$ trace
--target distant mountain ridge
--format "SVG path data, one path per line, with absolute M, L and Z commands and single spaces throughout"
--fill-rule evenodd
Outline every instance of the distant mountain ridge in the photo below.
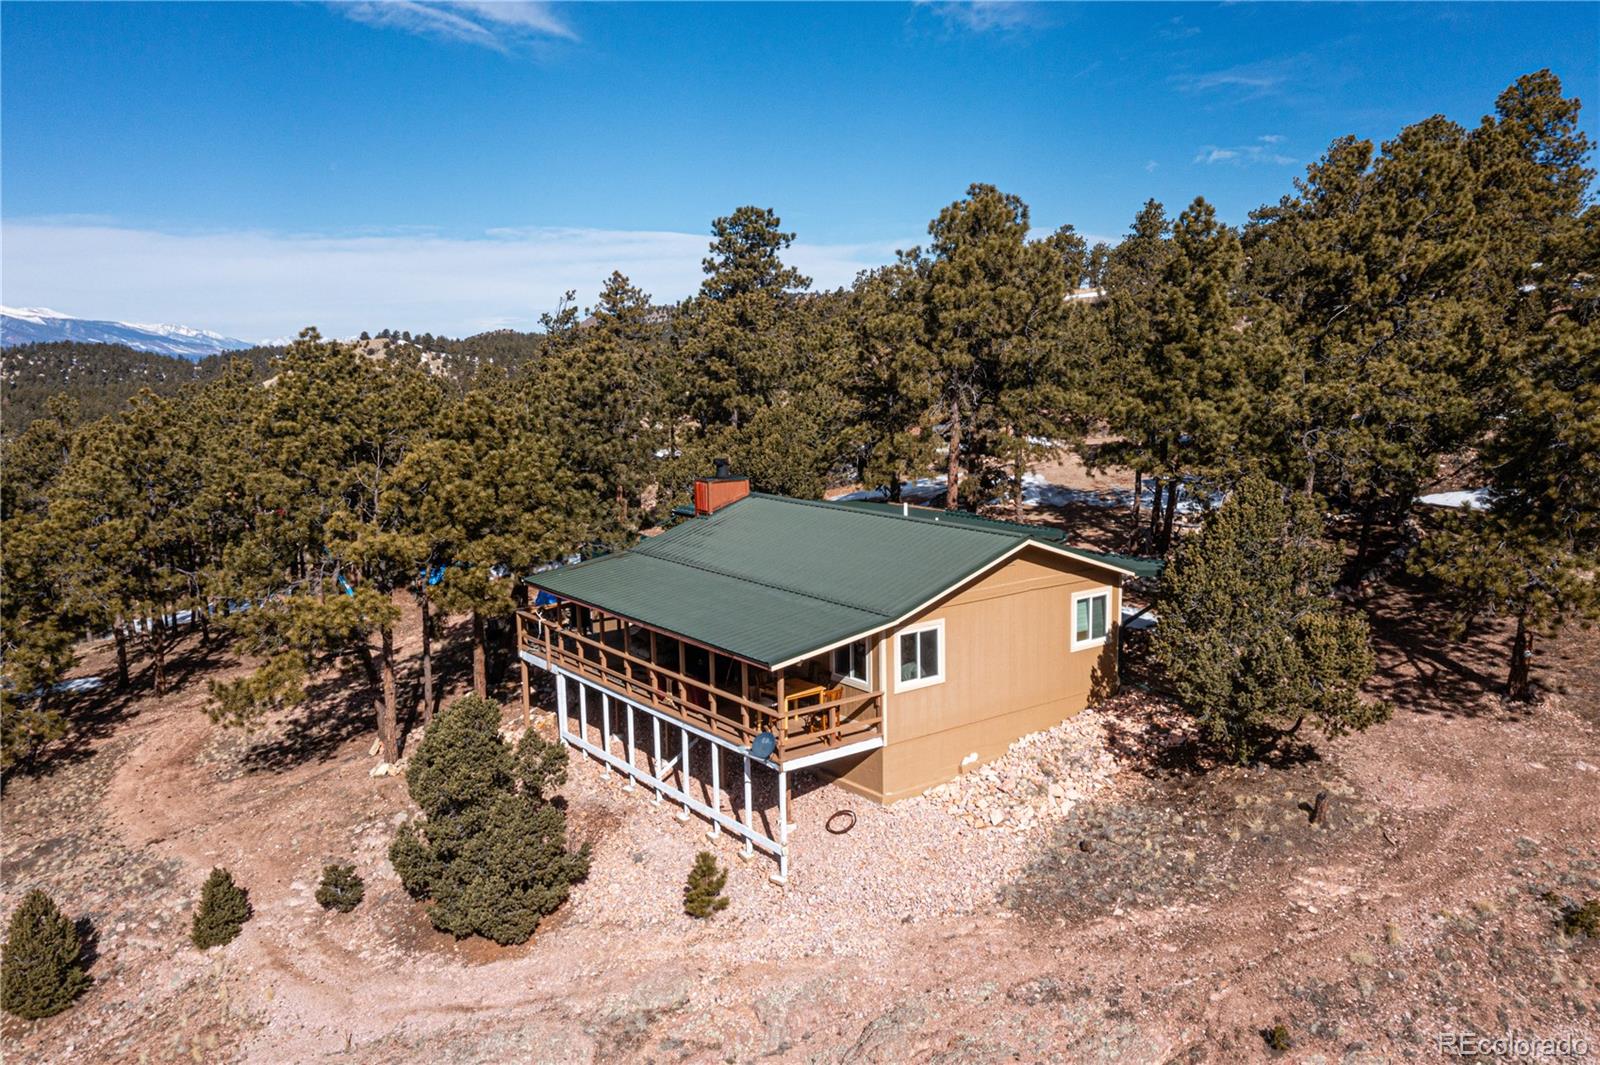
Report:
M 137 350 L 194 360 L 227 351 L 243 350 L 256 346 L 250 342 L 183 325 L 134 323 L 79 318 L 44 308 L 13 308 L 0 306 L 0 347 L 8 348 L 24 344 L 63 341 L 118 344 Z

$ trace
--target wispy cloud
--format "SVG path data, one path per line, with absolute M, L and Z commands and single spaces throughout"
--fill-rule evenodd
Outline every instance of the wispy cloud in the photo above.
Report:
M 576 32 L 556 14 L 550 4 L 528 0 L 441 0 L 435 3 L 416 0 L 342 0 L 332 6 L 347 18 L 369 25 L 400 30 L 421 36 L 483 47 L 505 53 L 519 43 L 548 38 L 576 40 Z
M 1182 40 L 1198 35 L 1202 32 L 1200 28 L 1186 23 L 1183 16 L 1174 16 L 1158 27 L 1158 36 L 1165 40 Z
M 1190 93 L 1226 93 L 1241 99 L 1254 99 L 1281 93 L 1292 84 L 1298 72 L 1307 69 L 1311 60 L 1305 56 L 1287 56 L 1258 61 L 1209 71 L 1182 73 L 1173 76 L 1170 80 L 1179 90 Z
M 1193 159 L 1194 163 L 1208 165 L 1222 163 L 1237 165 L 1264 164 L 1279 165 L 1295 165 L 1299 160 L 1276 150 L 1272 146 L 1285 140 L 1281 135 L 1263 135 L 1253 144 L 1226 147 L 1214 145 L 1203 145 Z
M 1015 31 L 1042 25 L 1046 19 L 1042 5 L 1022 0 L 919 0 L 919 4 L 944 23 L 947 29 L 967 32 L 980 33 Z
M 288 337 L 309 323 L 336 337 L 389 327 L 459 336 L 501 327 L 528 329 L 571 288 L 587 305 L 611 270 L 621 270 L 659 302 L 676 302 L 697 290 L 709 236 L 695 233 L 567 228 L 505 228 L 465 237 L 414 230 L 373 234 L 291 234 L 244 230 L 176 233 L 109 225 L 69 225 L 31 220 L 7 220 L 0 229 L 0 302 L 13 306 L 51 306 L 79 316 L 137 321 L 175 321 L 253 340 Z M 917 243 L 914 233 L 897 240 L 858 244 L 795 243 L 785 258 L 825 289 L 848 284 L 859 270 L 893 261 L 895 249 Z

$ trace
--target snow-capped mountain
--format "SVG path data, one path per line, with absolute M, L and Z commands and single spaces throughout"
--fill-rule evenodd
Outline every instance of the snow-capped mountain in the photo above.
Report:
M 79 318 L 42 308 L 13 308 L 0 306 L 0 347 L 10 347 L 27 343 L 68 340 L 86 343 L 105 343 L 122 344 L 137 350 L 197 359 L 223 351 L 246 349 L 255 346 L 249 342 L 208 331 L 180 325 L 131 323 Z

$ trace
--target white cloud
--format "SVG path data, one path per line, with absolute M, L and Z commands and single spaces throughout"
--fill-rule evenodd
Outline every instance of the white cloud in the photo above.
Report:
M 1267 142 L 1234 147 L 1221 147 L 1213 145 L 1201 146 L 1192 162 L 1203 164 L 1229 163 L 1235 165 L 1263 164 L 1282 165 L 1294 165 L 1299 161 L 1295 158 L 1270 149 L 1269 145 L 1281 141 L 1281 137 L 1275 138 L 1261 137 L 1260 141 Z
M 1014 31 L 1038 25 L 1043 21 L 1042 8 L 1034 3 L 1017 0 L 926 0 L 918 0 L 920 5 L 924 6 L 943 22 L 948 29 L 980 33 L 1000 31 Z
M 576 40 L 575 32 L 556 15 L 549 4 L 524 0 L 445 0 L 436 3 L 418 0 L 356 0 L 334 3 L 334 8 L 348 18 L 369 25 L 396 29 L 422 36 L 479 46 L 507 53 L 515 43 L 547 37 Z
M 1283 142 L 1286 138 L 1282 135 L 1276 134 L 1268 134 L 1257 137 L 1258 141 L 1267 144 L 1277 144 Z
M 581 304 L 591 303 L 611 270 L 621 270 L 659 302 L 674 302 L 696 291 L 709 239 L 705 234 L 572 228 L 497 229 L 471 238 L 416 231 L 350 235 L 289 234 L 260 231 L 164 232 L 126 227 L 18 220 L 5 222 L 0 232 L 0 302 L 14 306 L 52 306 L 77 316 L 130 321 L 170 321 L 253 340 L 287 337 L 310 323 L 337 337 L 387 327 L 460 336 L 494 328 L 534 328 L 540 312 L 554 307 L 565 290 L 576 289 Z M 795 243 L 785 258 L 823 289 L 849 284 L 859 270 L 892 261 L 895 249 L 917 243 L 913 238 L 862 244 Z
M 1174 75 L 1168 80 L 1180 90 L 1191 93 L 1218 94 L 1240 101 L 1279 95 L 1289 90 L 1291 86 L 1305 81 L 1308 71 L 1314 60 L 1309 56 L 1298 55 L 1272 58 L 1211 71 L 1182 73 Z

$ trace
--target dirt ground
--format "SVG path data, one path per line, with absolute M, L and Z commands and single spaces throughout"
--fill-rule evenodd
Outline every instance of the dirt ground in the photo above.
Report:
M 1443 1033 L 1575 1037 L 1600 1048 L 1600 940 L 1568 940 L 1556 930 L 1561 903 L 1600 895 L 1600 638 L 1576 628 L 1540 646 L 1541 704 L 1511 708 L 1496 695 L 1506 634 L 1485 628 L 1454 644 L 1438 611 L 1404 585 L 1384 588 L 1370 602 L 1380 666 L 1371 688 L 1395 706 L 1391 722 L 1250 770 L 1208 764 L 1171 708 L 1134 690 L 1084 715 L 1059 739 L 1034 744 L 1069 788 L 1041 814 L 984 828 L 930 797 L 880 809 L 813 779 L 799 789 L 793 877 L 783 890 L 768 884 L 766 859 L 740 860 L 731 839 L 709 840 L 702 820 L 681 822 L 593 762 L 574 758 L 567 794 L 573 838 L 595 846 L 592 875 L 526 945 L 508 948 L 436 934 L 386 862 L 388 841 L 412 811 L 402 778 L 372 776 L 370 717 L 351 676 L 329 677 L 305 707 L 253 736 L 217 728 L 204 716 L 205 680 L 244 668 L 230 656 L 185 643 L 172 695 L 79 693 L 84 754 L 5 784 L 2 912 L 37 885 L 94 927 L 93 986 L 71 1012 L 42 1022 L 4 1021 L 6 1061 L 727 1062 L 1255 1061 L 1271 1057 L 1260 1032 L 1281 1022 L 1295 1041 L 1284 1061 L 1437 1060 Z M 233 944 L 201 954 L 186 941 L 192 904 L 211 866 L 227 865 L 250 890 L 256 916 Z M 681 915 L 678 896 L 693 853 L 708 845 L 730 866 L 730 909 L 705 924 Z M 352 860 L 368 882 L 367 900 L 351 915 L 326 914 L 310 898 L 323 863 Z M 858 813 L 856 829 L 833 837 L 821 825 L 839 807 Z M 94 649 L 79 672 L 109 675 L 108 649 Z M 1317 793 L 1328 793 L 1326 823 L 1309 821 Z M 1014 787 L 1013 768 L 1000 767 L 994 788 Z

